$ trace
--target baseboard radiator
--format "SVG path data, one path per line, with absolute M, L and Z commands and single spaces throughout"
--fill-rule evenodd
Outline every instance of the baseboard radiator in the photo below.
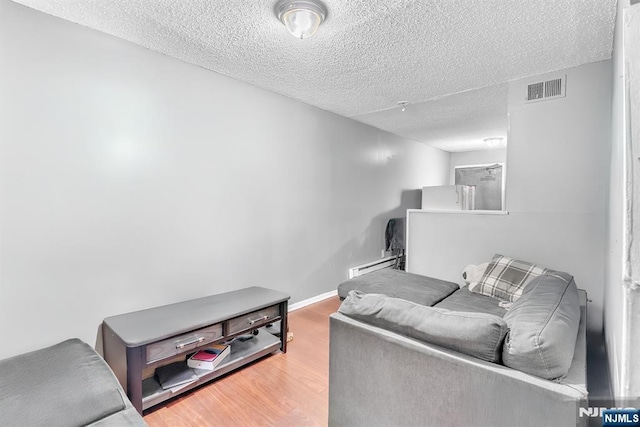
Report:
M 393 267 L 396 262 L 396 256 L 390 256 L 354 267 L 349 269 L 349 279 L 381 269 L 386 268 Z

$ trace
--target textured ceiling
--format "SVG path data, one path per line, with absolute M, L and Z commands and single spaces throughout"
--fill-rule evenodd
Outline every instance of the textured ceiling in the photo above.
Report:
M 420 141 L 428 141 L 430 145 L 449 151 L 465 151 L 490 148 L 482 142 L 484 138 L 497 137 L 507 138 L 507 104 L 508 84 L 501 84 L 459 93 L 430 101 L 407 105 L 404 112 L 398 107 L 353 117 L 357 120 Z M 503 144 L 494 148 L 505 148 Z
M 506 134 L 506 82 L 512 80 L 611 58 L 616 0 L 324 0 L 328 10 L 328 18 L 312 38 L 300 40 L 291 36 L 273 13 L 274 0 L 233 1 L 229 0 L 17 0 L 23 5 L 118 37 L 159 52 L 397 134 L 454 151 L 464 142 L 470 148 L 478 138 Z M 398 101 L 410 102 L 407 110 L 400 115 Z

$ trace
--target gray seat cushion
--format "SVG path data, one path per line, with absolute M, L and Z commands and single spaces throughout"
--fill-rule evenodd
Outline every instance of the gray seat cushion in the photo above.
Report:
M 359 276 L 341 283 L 338 287 L 338 294 L 342 300 L 347 296 L 350 291 L 357 290 L 366 293 L 383 294 L 392 297 L 403 299 L 424 305 L 431 306 L 439 302 L 458 289 L 460 287 L 455 283 L 420 275 L 405 272 L 405 271 L 386 268 Z
M 1 360 L 0 362 L 0 425 L 49 426 L 76 426 L 87 425 L 126 409 L 128 401 L 123 394 L 118 382 L 106 363 L 89 345 L 77 339 L 71 339 L 47 348 Z M 137 413 L 130 418 L 137 421 L 139 426 L 145 424 Z
M 502 318 L 494 315 L 481 313 L 457 312 L 422 305 L 401 299 L 378 294 L 368 294 L 351 290 L 339 309 L 340 313 L 353 318 L 405 336 L 453 350 L 491 362 L 496 362 L 500 360 L 504 338 L 507 332 L 507 325 Z
M 499 300 L 488 296 L 476 293 L 470 291 L 468 287 L 463 287 L 446 298 L 433 307 L 455 311 L 474 312 L 492 314 L 501 317 L 503 317 L 507 311 L 503 308 L 499 306 Z
M 571 365 L 580 321 L 580 308 L 577 288 L 572 276 L 561 272 L 555 272 L 537 277 L 525 288 L 521 298 L 516 301 L 504 317 L 509 327 L 509 332 L 506 338 L 503 351 L 503 363 L 512 368 L 547 379 L 555 379 L 566 375 Z

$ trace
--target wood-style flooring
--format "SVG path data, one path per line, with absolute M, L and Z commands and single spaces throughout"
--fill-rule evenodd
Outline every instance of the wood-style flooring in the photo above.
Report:
M 294 339 L 288 343 L 287 354 L 275 353 L 211 383 L 152 409 L 144 418 L 150 427 L 203 426 L 240 426 L 244 427 L 259 426 L 327 426 L 328 418 L 329 316 L 338 309 L 340 302 L 336 296 L 292 312 L 289 316 L 289 329 L 294 335 Z

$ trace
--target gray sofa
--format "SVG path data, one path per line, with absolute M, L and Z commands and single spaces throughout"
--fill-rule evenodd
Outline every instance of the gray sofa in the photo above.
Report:
M 50 347 L 12 357 L 0 361 L 0 426 L 65 426 L 146 426 L 144 420 L 132 406 L 106 362 L 88 345 L 78 339 L 70 339 Z
M 564 273 L 540 276 L 527 285 L 521 297 L 507 311 L 499 305 L 499 300 L 472 292 L 453 283 L 386 268 L 345 282 L 338 287 L 339 296 L 345 299 L 338 312 L 330 316 L 329 426 L 564 426 L 587 425 L 589 418 L 580 416 L 580 408 L 587 408 L 586 369 L 586 293 L 577 288 L 571 276 Z

